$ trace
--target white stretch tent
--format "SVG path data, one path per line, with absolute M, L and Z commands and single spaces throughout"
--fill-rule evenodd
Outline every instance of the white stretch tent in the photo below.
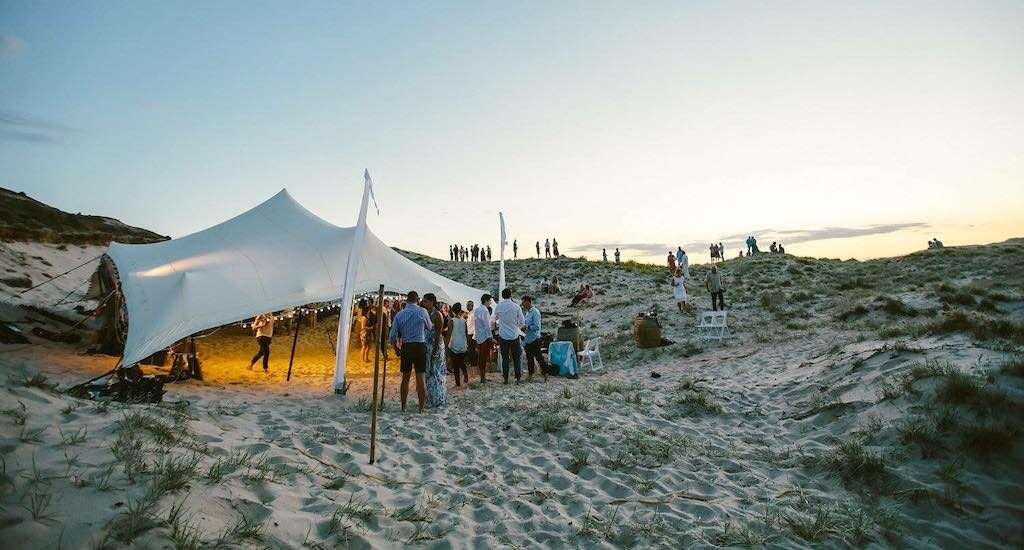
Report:
M 302 207 L 284 190 L 249 211 L 202 231 L 174 240 L 138 245 L 112 243 L 107 253 L 116 266 L 127 309 L 128 331 L 122 365 L 131 365 L 191 334 L 268 312 L 315 302 L 335 301 L 358 293 L 375 292 L 382 283 L 388 291 L 434 293 L 443 302 L 453 303 L 479 299 L 483 291 L 452 281 L 415 263 L 388 247 L 365 226 L 366 198 L 370 183 L 368 176 L 358 226 L 345 228 L 334 226 Z M 342 314 L 334 387 L 342 387 L 350 318 Z M 351 289 L 343 289 L 347 274 L 353 282 Z M 355 256 L 355 271 L 349 271 L 349 258 Z M 342 305 L 342 312 L 347 312 L 348 303 Z

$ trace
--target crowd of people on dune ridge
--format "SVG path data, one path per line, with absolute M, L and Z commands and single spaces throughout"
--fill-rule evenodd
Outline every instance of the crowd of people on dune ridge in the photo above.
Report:
M 482 262 L 493 261 L 492 249 L 489 245 L 481 245 L 475 244 L 468 246 L 454 244 L 449 246 L 449 261 L 460 262 Z M 544 258 L 548 259 L 560 257 L 559 244 L 556 238 L 544 239 L 543 248 Z M 517 240 L 513 240 L 511 247 L 512 255 L 512 259 L 518 259 L 519 246 Z M 540 241 L 536 241 L 535 246 L 536 254 L 536 258 L 541 258 L 541 254 L 542 246 Z

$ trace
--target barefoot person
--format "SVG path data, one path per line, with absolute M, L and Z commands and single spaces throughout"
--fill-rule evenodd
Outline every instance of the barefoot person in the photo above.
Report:
M 512 300 L 512 291 L 507 288 L 502 290 L 501 300 L 494 309 L 494 315 L 498 328 L 499 348 L 502 361 L 502 374 L 505 384 L 509 384 L 509 364 L 510 358 L 514 366 L 516 384 L 521 382 L 522 366 L 521 361 L 522 349 L 520 339 L 521 330 L 525 325 L 525 319 L 522 308 Z
M 481 297 L 481 304 L 473 309 L 472 320 L 474 327 L 474 337 L 476 345 L 476 352 L 477 358 L 476 365 L 479 370 L 481 382 L 487 382 L 486 375 L 486 371 L 490 356 L 490 352 L 493 345 L 492 333 L 493 323 L 491 315 L 487 308 L 488 305 L 491 301 L 491 296 L 485 293 Z
M 416 374 L 416 387 L 418 402 L 418 411 L 422 413 L 426 402 L 425 375 L 427 367 L 426 333 L 434 328 L 426 310 L 419 306 L 419 294 L 415 291 L 410 291 L 407 295 L 405 306 L 395 317 L 389 336 L 390 341 L 400 355 L 400 369 L 402 376 L 400 392 L 402 412 L 406 411 L 410 377 L 414 369 Z
M 445 331 L 446 320 L 441 310 L 438 306 L 436 296 L 430 292 L 423 296 L 423 303 L 433 326 L 426 334 L 425 341 L 428 357 L 428 366 L 425 378 L 425 386 L 427 398 L 426 405 L 430 407 L 439 407 L 447 404 L 447 375 Z
M 264 372 L 269 372 L 269 362 L 270 348 L 275 322 L 275 316 L 271 313 L 265 313 L 255 317 L 252 327 L 256 335 L 259 350 L 253 357 L 248 368 L 251 370 L 257 361 L 262 358 Z
M 531 379 L 534 373 L 535 363 L 539 369 L 545 382 L 548 380 L 548 365 L 541 352 L 541 313 L 533 304 L 533 298 L 527 295 L 522 297 L 522 309 L 525 315 L 525 333 L 524 346 L 527 359 L 528 373 L 527 381 Z
M 681 268 L 677 268 L 671 281 L 674 299 L 676 300 L 679 311 L 682 312 L 687 304 L 687 293 L 684 285 L 685 279 Z

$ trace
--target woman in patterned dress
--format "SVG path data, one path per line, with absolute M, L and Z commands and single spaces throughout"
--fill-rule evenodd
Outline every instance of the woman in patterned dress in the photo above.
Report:
M 431 293 L 426 293 L 423 298 L 423 304 L 426 309 L 434 328 L 427 332 L 425 340 L 428 354 L 428 363 L 426 375 L 426 391 L 427 395 L 426 406 L 431 407 L 439 407 L 447 404 L 447 371 L 445 342 L 442 336 L 444 328 L 444 319 L 438 307 L 435 295 Z

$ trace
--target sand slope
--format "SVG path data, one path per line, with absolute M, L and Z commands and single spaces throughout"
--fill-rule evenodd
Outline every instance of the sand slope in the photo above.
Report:
M 599 296 L 579 313 L 566 309 L 567 296 L 543 298 L 547 332 L 559 319 L 580 313 L 588 334 L 606 337 L 606 372 L 510 387 L 492 383 L 454 390 L 450 406 L 422 415 L 398 413 L 395 379 L 388 381 L 387 408 L 381 413 L 377 464 L 367 465 L 369 380 L 358 379 L 347 397 L 327 395 L 312 369 L 285 386 L 278 371 L 269 377 L 172 385 L 163 405 L 97 405 L 38 387 L 52 381 L 64 386 L 110 367 L 112 358 L 78 356 L 75 349 L 46 343 L 0 347 L 0 454 L 3 464 L 0 536 L 12 547 L 170 546 L 317 547 L 662 547 L 775 546 L 1014 547 L 1024 544 L 1019 406 L 1024 399 L 1020 353 L 1021 245 L 1012 243 L 874 262 L 836 262 L 777 257 L 725 263 L 737 336 L 723 345 L 697 343 L 692 335 L 692 316 L 664 313 L 665 334 L 677 344 L 653 350 L 635 350 L 630 343 L 631 316 L 651 301 L 671 306 L 662 268 L 599 265 L 567 259 L 509 266 L 512 284 L 524 286 L 541 270 L 555 269 L 596 286 Z M 443 265 L 419 259 L 471 285 L 487 281 L 494 266 Z

